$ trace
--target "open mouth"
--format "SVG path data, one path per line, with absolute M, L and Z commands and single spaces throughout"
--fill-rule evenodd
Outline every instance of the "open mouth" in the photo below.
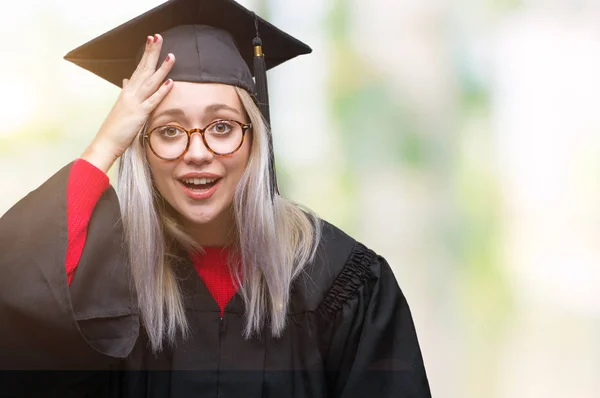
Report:
M 221 178 L 187 178 L 178 180 L 186 187 L 194 191 L 202 191 L 207 190 L 213 187 Z

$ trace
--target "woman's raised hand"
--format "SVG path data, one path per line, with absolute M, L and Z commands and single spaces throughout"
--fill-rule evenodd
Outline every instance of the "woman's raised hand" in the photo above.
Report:
M 173 86 L 172 79 L 163 82 L 174 64 L 175 59 L 173 54 L 169 54 L 158 69 L 156 69 L 163 41 L 162 37 L 157 34 L 147 38 L 145 51 L 136 69 L 130 79 L 124 79 L 123 88 L 116 102 L 93 140 L 81 157 L 102 170 L 106 173 L 112 165 L 127 149 L 141 129 L 150 114 L 164 98 Z

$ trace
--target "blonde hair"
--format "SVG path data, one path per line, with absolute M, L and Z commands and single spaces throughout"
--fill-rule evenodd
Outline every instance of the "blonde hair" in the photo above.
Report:
M 269 167 L 268 130 L 262 115 L 249 93 L 242 89 L 234 87 L 252 123 L 252 145 L 247 166 L 237 186 L 233 201 L 236 238 L 230 250 L 241 260 L 241 267 L 232 267 L 232 274 L 240 287 L 239 292 L 244 301 L 246 322 L 243 334 L 247 338 L 262 332 L 267 324 L 273 336 L 280 336 L 285 327 L 292 283 L 308 263 L 313 260 L 321 237 L 321 221 L 315 214 L 271 191 Z M 175 344 L 178 331 L 184 339 L 190 334 L 181 293 L 173 268 L 177 260 L 175 256 L 177 245 L 186 250 L 199 250 L 198 245 L 183 229 L 154 186 L 143 143 L 136 139 L 120 159 L 116 183 L 125 234 L 124 238 L 132 271 L 133 281 L 137 294 L 141 318 L 154 351 L 161 351 L 164 343 Z

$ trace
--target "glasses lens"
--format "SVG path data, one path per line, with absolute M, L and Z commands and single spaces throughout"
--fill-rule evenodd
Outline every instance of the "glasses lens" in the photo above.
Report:
M 228 154 L 238 149 L 243 139 L 243 129 L 239 124 L 233 121 L 221 120 L 209 124 L 205 131 L 205 138 L 207 143 L 211 150 L 218 154 Z
M 152 131 L 150 138 L 150 144 L 155 153 L 159 156 L 166 159 L 176 159 L 185 151 L 187 144 L 188 137 L 186 131 L 174 126 L 162 126 Z

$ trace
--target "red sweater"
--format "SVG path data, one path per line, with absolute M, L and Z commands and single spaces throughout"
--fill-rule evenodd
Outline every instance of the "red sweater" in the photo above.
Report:
M 87 234 L 87 227 L 93 211 L 100 197 L 109 186 L 109 179 L 106 174 L 88 162 L 82 159 L 77 159 L 73 164 L 69 177 L 67 193 L 68 243 L 66 257 L 66 268 L 69 285 L 73 279 L 78 263 L 85 245 Z M 226 248 L 218 247 L 205 247 L 205 255 L 199 254 L 191 258 L 198 273 L 221 309 L 222 316 L 226 305 L 236 293 L 237 289 L 234 284 L 226 262 L 227 252 Z

